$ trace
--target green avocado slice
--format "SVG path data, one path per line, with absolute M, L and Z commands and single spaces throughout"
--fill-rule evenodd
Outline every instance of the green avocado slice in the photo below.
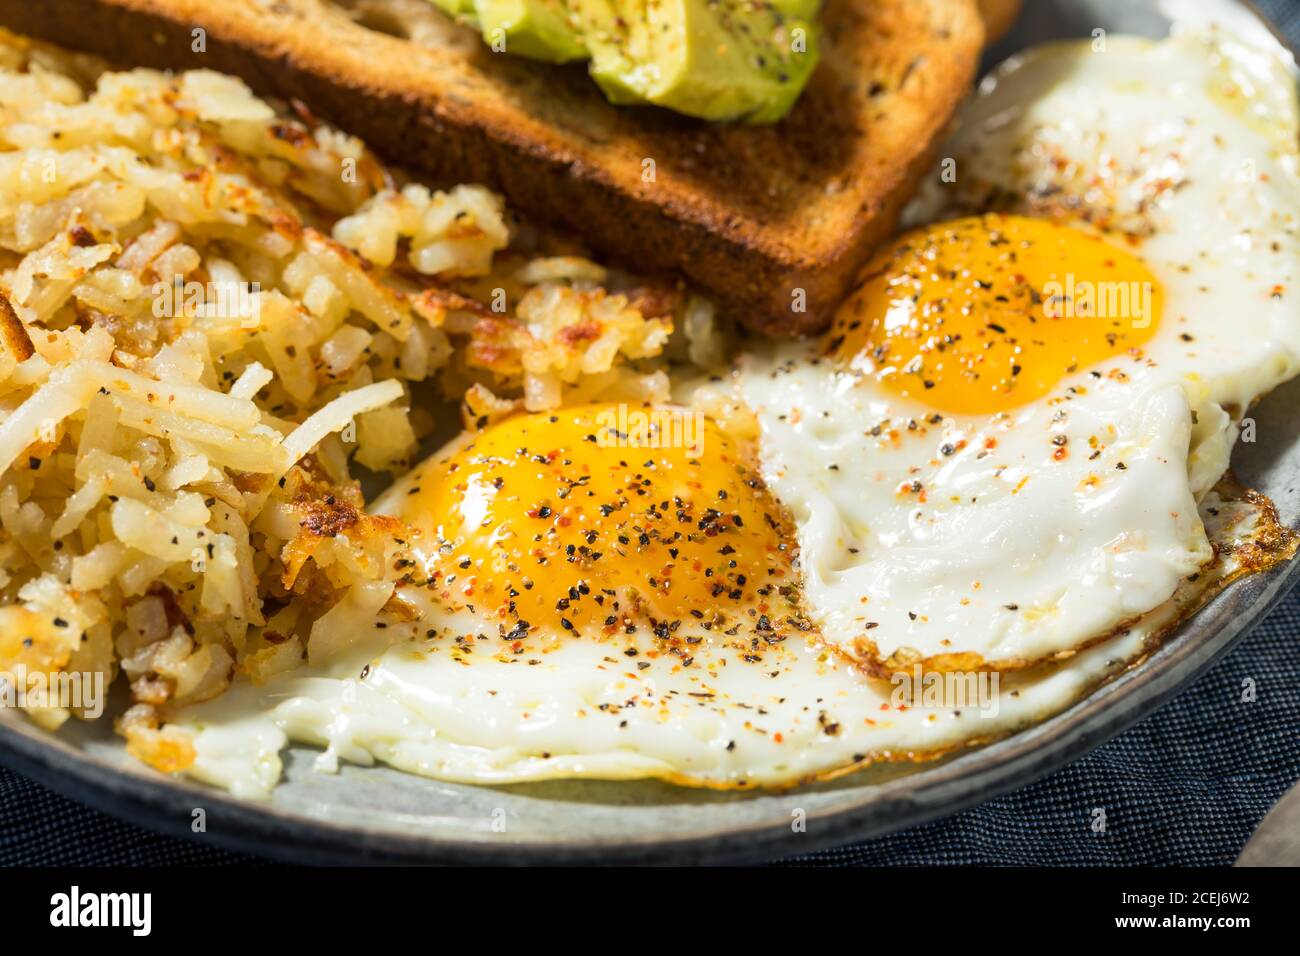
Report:
M 486 42 L 509 53 L 558 63 L 590 58 L 589 72 L 610 101 L 616 104 L 652 104 L 706 120 L 772 123 L 787 115 L 819 61 L 819 49 L 815 19 L 822 0 L 432 0 L 443 9 L 469 22 L 476 21 Z
M 570 22 L 570 13 L 564 0 L 472 0 L 483 38 L 493 49 L 534 59 L 560 63 L 588 58 L 589 54 L 581 33 Z M 471 0 L 442 0 L 448 3 L 465 3 Z
M 653 59 L 661 74 L 647 98 L 650 102 L 693 116 L 713 120 L 743 120 L 754 123 L 773 123 L 789 112 L 820 57 L 815 29 L 810 21 L 783 12 L 777 4 L 794 5 L 792 0 L 651 0 L 647 4 Z
M 644 0 L 568 0 L 591 53 L 590 73 L 610 101 L 616 104 L 647 103 L 654 75 L 652 71 L 644 67 L 652 58 Z
M 462 21 L 475 22 L 474 5 L 474 0 L 431 0 L 432 3 L 454 18 Z
M 771 5 L 787 16 L 810 21 L 815 19 L 820 9 L 821 0 L 771 0 Z

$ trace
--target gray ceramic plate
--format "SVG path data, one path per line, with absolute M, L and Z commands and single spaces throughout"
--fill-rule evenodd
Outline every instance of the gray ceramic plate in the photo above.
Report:
M 165 778 L 129 760 L 107 726 L 78 724 L 52 736 L 9 714 L 0 720 L 0 757 L 15 768 L 76 799 L 156 829 L 188 835 L 201 808 L 208 838 L 222 845 L 303 862 L 735 862 L 791 855 L 881 834 L 943 816 L 1019 787 L 1083 755 L 1166 702 L 1237 642 L 1300 577 L 1300 560 L 1230 587 L 1184 626 L 1150 659 L 1051 720 L 1001 742 L 922 769 L 876 768 L 833 783 L 780 794 L 725 794 L 681 789 L 657 783 L 564 782 L 497 788 L 444 784 L 382 768 L 345 767 L 337 776 L 312 772 L 313 751 L 294 747 L 286 756 L 286 779 L 268 803 L 245 802 L 196 784 Z M 1270 396 L 1257 412 L 1257 442 L 1241 446 L 1234 461 L 1240 479 L 1272 497 L 1285 523 L 1300 528 L 1300 439 L 1292 411 L 1300 399 L 1300 381 Z M 1159 36 L 1168 28 L 1156 4 L 1116 0 L 1028 0 L 1021 25 L 994 53 L 999 57 L 1030 43 L 1053 37 L 1089 35 L 1094 28 Z M 802 833 L 791 826 L 796 818 L 807 821 Z M 493 827 L 504 811 L 504 833 Z

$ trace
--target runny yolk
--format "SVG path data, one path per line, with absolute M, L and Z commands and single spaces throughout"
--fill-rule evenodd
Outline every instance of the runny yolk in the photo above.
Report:
M 895 393 L 949 413 L 992 413 L 1017 407 L 1049 393 L 1064 376 L 1137 348 L 1156 332 L 1164 300 L 1159 284 L 1139 257 L 1094 234 L 1043 220 L 992 214 L 932 225 L 904 234 L 874 258 L 864 271 L 862 284 L 838 310 L 827 339 L 827 351 L 842 365 Z
M 743 615 L 750 631 L 770 607 L 787 606 L 783 586 L 794 583 L 789 522 L 740 447 L 712 421 L 680 409 L 591 406 L 517 416 L 488 427 L 453 453 L 434 457 L 413 472 L 401 515 L 422 533 L 417 545 L 432 590 L 448 607 L 468 607 L 495 620 L 502 636 L 519 640 L 530 633 L 590 635 L 644 632 L 667 638 L 683 623 L 724 630 Z

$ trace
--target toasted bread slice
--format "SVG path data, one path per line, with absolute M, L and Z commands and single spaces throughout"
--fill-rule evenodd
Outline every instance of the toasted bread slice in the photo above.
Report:
M 425 0 L 52 0 L 0 0 L 0 24 L 25 34 L 104 55 L 117 62 L 180 69 L 207 68 L 241 75 L 259 92 L 303 101 L 313 112 L 366 140 L 375 150 L 440 182 L 479 181 L 501 191 L 514 206 L 532 217 L 573 228 L 600 253 L 644 271 L 676 270 L 711 293 L 726 311 L 751 327 L 787 335 L 821 328 L 874 245 L 886 237 L 974 79 L 986 32 L 977 0 L 826 0 L 822 61 L 791 115 L 771 127 L 709 124 L 651 108 L 612 107 L 580 67 L 550 65 L 492 52 L 474 32 L 455 23 Z

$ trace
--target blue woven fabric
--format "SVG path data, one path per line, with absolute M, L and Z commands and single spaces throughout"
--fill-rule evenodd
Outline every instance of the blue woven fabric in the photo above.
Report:
M 1033 785 L 944 820 L 873 841 L 794 859 L 796 865 L 874 866 L 896 864 L 1149 865 L 1221 865 L 1231 863 L 1266 812 L 1300 775 L 1300 590 L 1291 596 L 1227 658 L 1171 703 L 1129 731 L 1069 767 Z M 0 865 L 59 865 L 256 864 L 264 861 L 186 840 L 159 836 L 72 802 L 6 769 L 0 767 Z M 1257 5 L 1300 46 L 1300 0 L 1258 0 Z M 1091 825 L 1095 808 L 1106 810 L 1106 832 L 1096 833 Z M 1256 700 L 1244 703 L 1242 689 L 1246 677 L 1255 681 Z
M 1255 4 L 1290 40 L 1293 47 L 1300 48 L 1300 0 L 1256 0 Z

